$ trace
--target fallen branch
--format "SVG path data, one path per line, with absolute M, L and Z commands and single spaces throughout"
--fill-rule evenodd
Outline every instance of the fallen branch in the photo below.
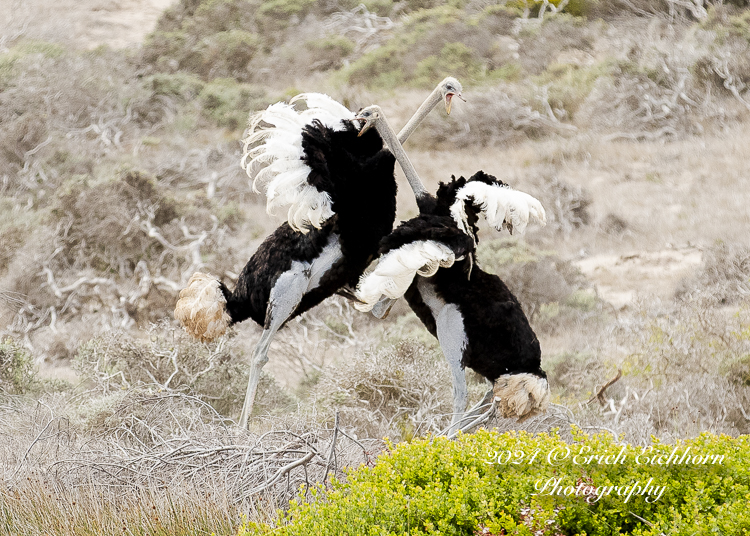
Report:
M 603 407 L 606 405 L 606 401 L 604 397 L 604 393 L 606 390 L 608 388 L 619 380 L 622 376 L 622 369 L 618 369 L 617 375 L 601 387 L 596 394 L 589 399 L 585 404 L 587 405 L 594 401 L 594 400 L 598 400 L 599 404 Z

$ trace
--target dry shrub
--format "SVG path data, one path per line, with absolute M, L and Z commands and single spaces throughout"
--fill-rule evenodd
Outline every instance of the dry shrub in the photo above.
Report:
M 111 332 L 83 343 L 74 360 L 74 368 L 80 376 L 105 392 L 117 392 L 123 389 L 140 388 L 150 388 L 168 392 L 183 392 L 188 393 L 208 403 L 220 413 L 228 417 L 238 415 L 243 403 L 249 370 L 247 358 L 237 351 L 233 339 L 221 338 L 217 343 L 205 344 L 194 341 L 180 331 L 164 326 L 152 330 L 148 341 L 140 340 L 124 332 Z M 271 412 L 276 413 L 288 411 L 293 407 L 293 399 L 269 376 L 263 375 L 254 409 L 256 414 Z
M 750 297 L 750 248 L 743 245 L 721 242 L 703 251 L 703 263 L 694 277 L 683 282 L 677 292 L 677 297 L 683 300 L 690 300 L 698 298 L 714 305 L 735 305 L 739 303 L 746 303 Z
M 596 83 L 584 106 L 582 121 L 596 128 L 611 132 L 609 138 L 651 139 L 669 136 L 681 136 L 687 134 L 696 134 L 702 132 L 700 107 L 702 96 L 697 93 L 692 81 L 692 76 L 687 67 L 678 67 L 673 65 L 647 73 L 629 71 L 629 66 L 620 66 L 620 70 L 614 73 L 613 78 L 600 78 Z
M 334 408 L 340 412 L 342 421 L 352 427 L 360 437 L 381 437 L 387 435 L 397 440 L 407 440 L 412 437 L 430 432 L 437 433 L 449 424 L 452 405 L 451 382 L 447 366 L 441 355 L 428 349 L 420 343 L 409 340 L 399 342 L 396 346 L 360 354 L 344 363 L 324 370 L 319 383 L 312 392 L 312 396 L 327 407 Z M 472 391 L 479 391 L 483 388 L 475 385 Z
M 587 312 L 594 308 L 595 299 L 586 299 L 583 294 L 574 294 L 589 285 L 578 269 L 573 266 L 571 262 L 561 259 L 555 253 L 536 250 L 526 243 L 512 237 L 480 242 L 477 259 L 484 269 L 497 275 L 504 281 L 519 300 L 528 316 L 533 320 L 539 314 L 545 315 L 542 306 L 552 303 L 563 303 L 567 301 Z
M 580 404 L 577 417 L 583 423 L 604 427 L 616 433 L 625 433 L 627 441 L 648 445 L 652 434 L 666 441 L 693 436 L 705 431 L 735 435 L 750 432 L 750 387 L 747 382 L 748 358 L 750 351 L 750 318 L 745 310 L 733 314 L 712 308 L 709 302 L 697 301 L 680 305 L 671 309 L 644 304 L 632 314 L 620 318 L 615 331 L 606 333 L 628 354 L 621 359 L 599 357 L 600 363 L 584 357 L 577 358 L 570 366 L 571 371 L 579 370 L 582 380 L 565 385 L 587 385 L 591 391 L 580 390 L 578 396 L 581 402 L 597 392 L 608 380 L 614 378 L 618 367 L 623 371 L 623 376 L 603 393 L 601 407 L 594 397 L 586 404 Z M 565 357 L 553 367 L 553 371 L 561 371 L 569 357 Z M 570 381 L 570 372 L 564 372 L 559 381 Z
M 555 396 L 564 401 L 568 402 L 579 401 L 583 398 L 589 396 L 598 379 L 610 378 L 616 372 L 610 363 L 606 363 L 597 355 L 593 352 L 567 352 L 545 359 L 544 368 L 547 373 L 550 385 L 554 390 Z
M 509 144 L 531 138 L 536 139 L 553 134 L 567 134 L 572 132 L 569 126 L 535 110 L 523 100 L 511 86 L 499 86 L 478 94 L 473 92 L 469 101 L 456 106 L 449 117 L 444 114 L 430 114 L 415 135 L 416 142 L 428 146 L 448 146 L 456 148 L 505 144 Z
M 58 184 L 59 178 L 53 163 L 46 162 L 61 146 L 66 150 L 67 139 L 79 141 L 71 152 L 79 159 L 95 159 L 119 147 L 132 131 L 138 106 L 146 96 L 142 91 L 124 55 L 106 50 L 77 54 L 66 52 L 58 46 L 44 43 L 19 41 L 11 48 L 9 54 L 16 57 L 11 75 L 0 95 L 0 122 L 4 125 L 0 137 L 0 174 L 7 173 L 12 177 L 16 174 L 13 190 L 36 190 L 42 187 Z M 102 72 L 109 73 L 107 77 L 100 76 Z M 84 146 L 93 145 L 82 150 L 81 140 Z
M 326 481 L 330 477 L 344 478 L 343 467 L 371 463 L 382 447 L 382 441 L 352 440 L 340 421 L 322 422 L 315 414 L 303 414 L 271 421 L 255 419 L 252 432 L 231 427 L 206 403 L 182 393 L 135 390 L 103 394 L 89 391 L 71 396 L 46 397 L 33 406 L 16 397 L 0 407 L 0 479 L 3 483 L 2 495 L 4 526 L 16 534 L 48 533 L 58 535 L 79 534 L 89 536 L 119 532 L 124 523 L 133 534 L 195 534 L 195 531 L 233 533 L 244 515 L 251 520 L 270 522 L 277 508 L 285 508 L 300 486 Z M 81 421 L 80 412 L 95 413 L 97 408 L 108 408 L 101 419 Z
M 587 24 L 585 19 L 565 14 L 547 18 L 541 24 L 536 25 L 532 22 L 524 25 L 518 37 L 519 49 L 519 60 L 524 70 L 532 76 L 541 74 L 562 54 L 568 51 L 592 52 L 596 40 L 601 29 L 595 25 Z
M 211 212 L 216 208 L 210 202 L 196 203 L 189 211 L 173 199 L 145 173 L 127 170 L 114 179 L 90 185 L 85 181 L 72 181 L 55 203 L 47 226 L 33 234 L 38 239 L 18 251 L 8 270 L 6 288 L 26 298 L 13 312 L 17 315 L 9 330 L 29 334 L 44 325 L 57 334 L 56 321 L 76 323 L 83 316 L 91 328 L 124 327 L 137 323 L 142 325 L 170 316 L 182 281 L 201 268 L 221 246 L 226 229 Z M 223 255 L 218 267 L 231 265 L 232 259 Z
M 676 36 L 658 21 L 654 21 L 640 39 L 630 36 L 627 54 L 611 64 L 609 75 L 597 79 L 577 118 L 580 124 L 608 133 L 607 139 L 621 138 L 639 140 L 702 134 L 707 127 L 722 126 L 728 121 L 741 119 L 741 108 L 750 109 L 747 86 L 750 81 L 750 64 L 747 59 L 750 46 L 746 38 L 733 37 L 719 22 L 714 32 L 694 27 L 690 32 L 682 26 Z M 742 105 L 727 106 L 729 98 Z
M 534 185 L 534 191 L 539 192 L 538 197 L 544 207 L 547 218 L 547 223 L 545 227 L 545 233 L 552 232 L 566 237 L 591 223 L 589 208 L 592 203 L 591 195 L 584 187 L 571 184 L 557 177 L 542 173 L 531 180 Z
M 365 28 L 355 27 L 364 15 L 371 15 L 366 9 L 355 13 L 344 22 L 333 14 L 346 14 L 357 4 L 346 1 L 317 2 L 308 0 L 227 0 L 222 2 L 202 1 L 178 3 L 164 13 L 158 23 L 156 30 L 148 38 L 142 50 L 141 67 L 146 72 L 190 72 L 207 81 L 223 78 L 231 78 L 240 82 L 255 82 L 267 84 L 268 74 L 272 72 L 275 84 L 282 80 L 294 83 L 303 75 L 340 66 L 342 57 L 352 51 L 351 45 L 333 41 L 330 36 L 351 34 L 350 29 L 366 32 L 372 43 L 378 26 L 378 20 L 365 17 Z M 327 56 L 320 61 L 315 52 Z
M 158 228 L 171 223 L 179 217 L 178 206 L 173 200 L 166 197 L 164 191 L 159 189 L 153 179 L 141 171 L 126 171 L 114 180 L 91 186 L 84 182 L 71 185 L 67 193 L 59 197 L 53 212 L 58 227 L 59 245 L 63 250 L 58 260 L 78 268 L 93 268 L 98 271 L 115 272 L 123 277 L 132 276 L 139 259 L 156 257 L 164 253 L 165 247 L 154 240 L 141 230 L 140 220 L 147 220 Z M 166 235 L 167 240 L 176 241 L 178 229 L 169 229 L 173 231 Z M 191 211 L 192 216 L 198 211 Z

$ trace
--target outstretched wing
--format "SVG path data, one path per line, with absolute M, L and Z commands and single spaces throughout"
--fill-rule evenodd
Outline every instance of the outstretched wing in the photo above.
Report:
M 343 121 L 353 119 L 355 114 L 326 95 L 313 93 L 299 95 L 291 100 L 290 104 L 276 103 L 250 117 L 248 134 L 243 141 L 243 155 L 241 164 L 252 181 L 255 192 L 264 192 L 267 198 L 267 210 L 270 214 L 275 208 L 288 206 L 287 220 L 292 229 L 305 233 L 310 226 L 320 228 L 334 215 L 331 196 L 332 192 L 325 189 L 320 182 L 312 184 L 309 180 L 311 169 L 305 161 L 305 151 L 303 147 L 303 133 L 313 125 L 337 131 L 347 129 L 347 124 Z M 308 107 L 302 111 L 295 108 L 294 102 L 305 101 Z
M 450 218 L 435 216 L 420 216 L 402 224 L 383 240 L 377 267 L 372 271 L 363 275 L 357 288 L 356 295 L 361 303 L 354 303 L 355 307 L 362 311 L 370 311 L 383 296 L 392 299 L 397 299 L 404 295 L 416 276 L 432 277 L 440 267 L 446 268 L 473 251 L 474 245 L 470 237 L 458 229 Z
M 500 232 L 504 228 L 508 228 L 511 234 L 515 232 L 522 234 L 525 230 L 530 221 L 536 221 L 542 225 L 546 225 L 546 215 L 542 204 L 535 198 L 523 192 L 515 190 L 493 177 L 482 172 L 478 172 L 467 181 L 465 185 L 457 189 L 455 193 L 455 199 L 450 209 L 450 213 L 458 226 L 466 233 L 470 233 L 470 225 L 466 210 L 467 202 L 484 215 L 488 223 Z

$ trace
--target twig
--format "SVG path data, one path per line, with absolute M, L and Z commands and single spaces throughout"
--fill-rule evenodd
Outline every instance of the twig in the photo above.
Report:
M 617 375 L 601 387 L 597 393 L 588 400 L 585 404 L 587 405 L 597 399 L 601 406 L 606 406 L 606 401 L 604 398 L 604 393 L 606 389 L 618 381 L 622 376 L 622 369 L 618 369 Z
M 243 499 L 255 494 L 257 494 L 265 490 L 277 482 L 280 478 L 293 469 L 310 461 L 316 454 L 315 452 L 309 452 L 307 455 L 284 466 L 277 471 L 271 479 L 264 484 L 249 491 L 242 497 Z

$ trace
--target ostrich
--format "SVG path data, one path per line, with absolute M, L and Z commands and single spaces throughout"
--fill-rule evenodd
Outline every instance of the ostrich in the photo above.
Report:
M 391 307 L 382 304 L 403 296 L 430 333 L 437 338 L 450 367 L 453 389 L 454 411 L 450 430 L 458 426 L 466 406 L 468 396 L 464 368 L 468 366 L 491 382 L 503 416 L 522 420 L 545 411 L 549 402 L 549 389 L 545 373 L 541 368 L 541 351 L 539 343 L 517 299 L 498 276 L 483 271 L 474 261 L 478 230 L 476 223 L 481 212 L 493 227 L 523 233 L 530 219 L 546 223 L 545 212 L 538 200 L 522 192 L 513 190 L 494 177 L 480 171 L 467 180 L 462 177 L 440 185 L 436 197 L 428 194 L 404 151 L 396 149 L 397 142 L 380 109 L 374 106 L 361 110 L 357 118 L 364 123 L 360 133 L 366 133 L 373 125 L 392 149 L 415 191 L 420 212 L 419 216 L 403 223 L 381 241 L 379 262 L 374 271 L 363 276 L 356 291 L 359 301 L 354 307 L 366 311 L 381 304 L 381 318 Z
M 268 211 L 280 205 L 289 204 L 288 220 L 267 237 L 243 269 L 232 292 L 216 277 L 198 272 L 192 276 L 177 302 L 175 316 L 190 334 L 203 341 L 210 341 L 223 334 L 230 325 L 251 318 L 265 329 L 252 354 L 251 369 L 240 422 L 242 429 L 247 426 L 263 366 L 267 363 L 270 344 L 276 332 L 289 320 L 303 313 L 337 292 L 347 295 L 347 288 L 355 288 L 359 278 L 377 252 L 379 241 L 393 229 L 396 207 L 395 159 L 376 132 L 360 133 L 353 113 L 324 94 L 303 94 L 292 100 L 305 100 L 308 108 L 300 113 L 290 104 L 278 103 L 250 118 L 250 134 L 246 140 L 243 166 L 251 177 L 256 165 L 266 165 L 255 177 L 254 188 L 266 183 Z M 439 84 L 406 125 L 398 139 L 402 142 L 442 99 L 450 112 L 452 97 L 461 95 L 461 85 L 453 78 L 447 78 Z

